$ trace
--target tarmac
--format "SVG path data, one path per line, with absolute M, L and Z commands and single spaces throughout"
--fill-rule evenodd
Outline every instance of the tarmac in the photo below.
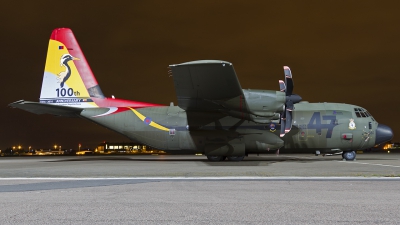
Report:
M 400 224 L 400 154 L 372 153 L 357 155 L 357 160 L 352 162 L 341 160 L 341 156 L 285 155 L 274 155 L 250 156 L 241 162 L 208 162 L 204 156 L 138 155 L 92 156 L 58 156 L 0 157 L 0 204 L 2 211 L 0 218 L 3 224 L 247 224 Z

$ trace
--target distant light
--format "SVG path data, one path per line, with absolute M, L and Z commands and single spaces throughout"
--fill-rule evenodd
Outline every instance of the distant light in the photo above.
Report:
M 386 151 L 389 153 L 390 153 L 390 151 Z

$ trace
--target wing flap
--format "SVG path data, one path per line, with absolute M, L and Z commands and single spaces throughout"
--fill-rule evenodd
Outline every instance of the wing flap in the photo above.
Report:
M 36 114 L 49 114 L 57 116 L 68 117 L 78 117 L 83 109 L 81 108 L 76 108 L 65 106 L 60 106 L 56 105 L 46 104 L 21 100 L 13 103 L 10 103 L 9 106 L 13 108 L 17 108 Z

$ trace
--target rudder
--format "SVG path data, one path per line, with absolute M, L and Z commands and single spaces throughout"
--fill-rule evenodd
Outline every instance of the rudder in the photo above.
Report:
M 45 68 L 40 98 L 40 102 L 43 103 L 69 106 L 83 108 L 94 107 L 98 107 L 92 98 L 98 98 L 103 99 L 105 98 L 77 41 L 72 31 L 68 28 L 58 28 L 53 30 L 49 42 Z

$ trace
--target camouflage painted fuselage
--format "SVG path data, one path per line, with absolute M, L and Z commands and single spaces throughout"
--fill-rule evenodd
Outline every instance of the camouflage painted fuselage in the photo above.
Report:
M 293 112 L 293 128 L 281 139 L 279 135 L 280 125 L 275 123 L 261 124 L 242 119 L 236 118 L 219 113 L 188 112 L 176 106 L 151 107 L 135 109 L 130 108 L 122 112 L 101 116 L 107 114 L 108 108 L 96 108 L 83 110 L 81 116 L 124 135 L 131 139 L 161 150 L 178 153 L 189 152 L 204 153 L 208 155 L 243 155 L 251 153 L 265 153 L 278 149 L 295 152 L 306 151 L 311 153 L 317 150 L 324 152 L 343 150 L 353 150 L 371 148 L 375 143 L 374 131 L 378 124 L 371 116 L 357 117 L 355 109 L 365 110 L 360 107 L 348 104 L 328 103 L 298 103 Z M 352 119 L 355 126 L 350 125 Z

